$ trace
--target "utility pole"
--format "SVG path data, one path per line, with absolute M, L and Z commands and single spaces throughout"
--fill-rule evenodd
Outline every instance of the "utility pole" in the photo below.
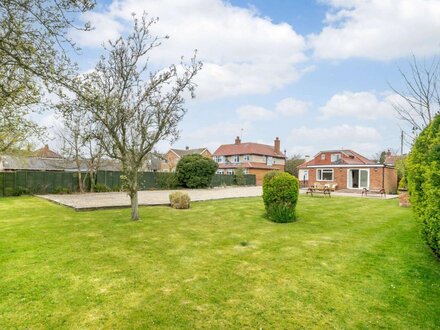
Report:
M 404 137 L 404 133 L 402 129 L 401 132 L 401 155 L 403 155 L 403 147 Z

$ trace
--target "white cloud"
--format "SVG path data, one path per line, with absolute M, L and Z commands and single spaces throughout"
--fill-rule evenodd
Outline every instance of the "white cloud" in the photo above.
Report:
M 336 142 L 340 144 L 348 141 L 353 142 L 379 141 L 382 135 L 373 127 L 367 127 L 363 126 L 342 124 L 330 127 L 314 127 L 312 128 L 304 126 L 291 130 L 291 139 L 298 141 L 325 141 L 327 144 L 330 143 Z
M 274 23 L 268 18 L 260 16 L 255 10 L 235 6 L 220 0 L 114 0 L 110 6 L 103 11 L 88 14 L 83 19 L 88 20 L 97 28 L 93 32 L 74 33 L 73 36 L 80 46 L 98 46 L 109 38 L 127 31 L 120 28 L 128 29 L 131 25 L 131 14 L 146 11 L 153 17 L 159 17 L 160 21 L 153 28 L 152 33 L 160 35 L 169 35 L 170 39 L 163 42 L 162 46 L 151 52 L 151 60 L 155 65 L 160 66 L 178 61 L 180 55 L 191 56 L 195 48 L 198 50 L 198 56 L 205 64 L 197 79 L 198 86 L 197 97 L 204 99 L 208 99 L 239 95 L 267 93 L 274 89 L 279 88 L 298 79 L 304 71 L 296 67 L 306 59 L 304 38 L 293 30 L 291 26 L 285 23 Z
M 314 49 L 314 53 L 318 58 L 335 59 L 345 59 L 353 57 L 366 58 L 378 60 L 388 60 L 413 54 L 417 56 L 430 56 L 440 53 L 440 41 L 439 37 L 440 23 L 440 1 L 434 0 L 326 0 L 331 7 L 326 17 L 326 25 L 320 33 L 309 36 L 308 41 L 310 47 Z
M 341 116 L 345 116 L 354 117 L 360 119 L 366 119 L 389 118 L 393 116 L 393 107 L 390 101 L 391 100 L 396 98 L 395 94 L 388 95 L 388 96 L 380 100 L 374 93 L 368 92 L 355 92 L 346 91 L 334 95 L 328 100 L 326 104 L 319 109 L 325 119 L 326 118 Z
M 276 105 L 276 112 L 282 115 L 287 116 L 296 116 L 305 114 L 308 110 L 310 106 L 310 103 L 292 98 L 286 98 L 279 101 Z
M 235 121 L 224 121 L 209 125 L 204 126 L 194 130 L 187 130 L 182 133 L 182 143 L 191 147 L 191 148 L 206 147 L 212 152 L 213 152 L 222 144 L 234 143 L 235 137 L 241 136 L 243 141 L 247 140 L 246 136 L 252 135 L 253 128 L 250 122 L 234 120 Z
M 249 122 L 254 121 L 268 120 L 272 119 L 276 117 L 276 114 L 262 107 L 249 105 L 238 107 L 236 111 L 239 116 L 242 120 L 249 121 Z
M 380 149 L 380 145 L 382 141 L 382 136 L 376 128 L 363 126 L 342 124 L 329 127 L 308 127 L 304 126 L 292 130 L 287 141 L 289 153 L 299 153 L 313 155 L 321 150 L 336 149 L 351 149 L 362 154 L 367 157 Z M 308 145 L 303 145 L 305 140 Z

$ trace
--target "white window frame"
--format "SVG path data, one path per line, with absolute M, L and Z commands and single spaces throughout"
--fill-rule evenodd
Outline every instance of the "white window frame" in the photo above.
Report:
M 227 175 L 234 175 L 234 170 L 230 169 L 229 168 L 226 172 Z
M 266 165 L 271 166 L 272 166 L 274 162 L 273 161 L 273 157 L 271 156 L 266 156 Z
M 224 170 L 217 170 L 217 174 L 224 174 Z
M 335 154 L 331 154 L 331 162 L 335 162 L 339 160 L 340 158 L 341 160 L 341 154 L 339 153 L 333 153 Z
M 347 170 L 347 188 L 350 189 L 361 189 L 365 188 L 370 189 L 370 170 L 368 167 L 367 169 L 363 168 L 350 168 L 348 169 Z M 360 177 L 361 175 L 359 171 L 359 187 L 357 188 L 353 188 L 352 185 L 350 187 L 350 171 L 353 171 L 351 170 L 367 171 L 368 174 L 367 179 L 367 187 L 361 187 L 360 184 Z
M 240 163 L 240 156 L 238 155 L 234 155 L 233 158 L 233 163 Z
M 317 169 L 316 172 L 316 180 L 319 181 L 334 181 L 334 169 L 329 169 L 326 168 L 322 169 Z M 331 180 L 327 179 L 323 179 L 324 170 L 327 173 L 331 172 L 332 176 Z M 322 175 L 319 175 L 320 174 Z
M 326 155 L 324 154 L 325 153 L 321 154 L 321 160 L 325 160 L 326 159 Z
M 244 161 L 250 161 L 250 155 L 244 155 L 243 157 Z
M 245 168 L 247 169 L 244 169 L 243 171 L 245 175 L 249 174 L 249 169 Z
M 224 163 L 224 156 L 215 156 L 213 157 L 215 162 L 218 163 Z

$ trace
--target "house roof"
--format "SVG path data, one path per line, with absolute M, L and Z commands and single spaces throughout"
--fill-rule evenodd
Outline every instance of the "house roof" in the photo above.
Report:
M 274 146 L 249 142 L 244 143 L 232 144 L 226 144 L 222 145 L 214 152 L 213 156 L 221 156 L 242 155 L 253 154 L 258 155 L 269 156 L 281 158 L 285 158 L 285 155 L 281 152 L 275 152 Z
M 377 164 L 377 163 L 351 150 L 345 149 L 347 150 L 332 150 L 322 151 L 317 154 L 314 158 L 298 166 L 298 168 L 306 168 L 309 166 L 320 166 L 324 167 L 330 165 L 373 165 Z M 317 160 L 319 155 L 323 153 L 342 153 L 347 157 L 343 157 L 334 162 L 330 164 L 324 164 Z
M 67 169 L 65 168 L 70 168 L 72 164 L 67 160 L 60 158 L 42 158 L 36 157 L 16 156 L 4 155 L 0 157 L 0 170 L 40 170 L 59 171 L 63 171 Z
M 389 155 L 391 156 L 387 156 L 384 161 L 384 164 L 391 165 L 393 165 L 394 166 L 398 160 L 403 159 L 407 156 L 405 155 Z
M 207 149 L 206 147 L 204 148 L 186 149 L 170 149 L 170 150 L 180 157 L 182 157 L 186 155 L 197 154 L 201 154 Z
M 61 159 L 64 157 L 59 154 L 49 149 L 49 146 L 46 144 L 44 147 L 37 150 L 32 153 L 33 158 L 34 157 L 47 158 L 56 158 Z
M 231 163 L 222 163 L 218 164 L 218 169 L 226 169 L 245 168 L 253 168 L 264 169 L 275 170 L 280 169 L 274 166 L 267 165 L 263 163 L 251 162 L 246 162 L 237 164 Z

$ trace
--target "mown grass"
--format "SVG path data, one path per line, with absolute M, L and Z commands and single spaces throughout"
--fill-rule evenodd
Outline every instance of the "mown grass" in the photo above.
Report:
M 142 221 L 130 222 L 128 209 L 76 213 L 72 210 L 32 197 L 0 198 L 0 328 L 188 328 L 365 328 L 434 329 L 440 327 L 440 264 L 421 240 L 410 210 L 398 207 L 396 200 L 381 200 L 346 198 L 308 198 L 301 196 L 298 205 L 299 222 L 288 224 L 275 224 L 265 220 L 262 199 L 253 198 L 194 203 L 190 210 L 176 210 L 166 207 L 144 207 L 140 209 Z

